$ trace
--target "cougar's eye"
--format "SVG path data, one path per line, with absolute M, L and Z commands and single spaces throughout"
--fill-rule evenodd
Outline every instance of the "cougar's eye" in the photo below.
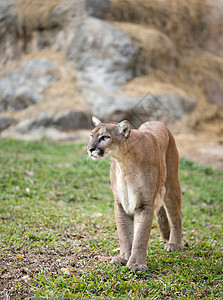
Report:
M 101 136 L 99 140 L 102 141 L 104 141 L 110 138 L 111 137 L 105 136 Z

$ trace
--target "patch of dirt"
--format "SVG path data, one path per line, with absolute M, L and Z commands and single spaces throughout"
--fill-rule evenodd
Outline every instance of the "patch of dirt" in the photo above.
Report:
M 182 133 L 180 134 L 176 134 L 175 137 L 180 156 L 201 164 L 202 165 L 209 165 L 213 167 L 218 169 L 223 170 L 223 139 L 215 135 L 206 133 Z
M 92 267 L 98 263 L 97 258 L 100 253 L 101 256 L 101 251 L 90 251 L 87 241 L 88 236 L 84 232 L 80 234 L 71 233 L 67 234 L 65 231 L 61 238 L 64 242 L 64 247 L 60 244 L 51 246 L 46 244 L 42 246 L 32 247 L 28 247 L 24 246 L 20 249 L 17 248 L 9 250 L 8 255 L 3 256 L 1 260 L 0 275 L 1 280 L 0 283 L 0 299 L 8 299 L 13 298 L 22 299 L 35 296 L 36 291 L 41 291 L 41 283 L 38 279 L 42 274 L 43 281 L 51 277 L 55 278 L 60 275 L 67 277 L 72 277 L 73 275 L 80 274 L 86 268 Z M 75 251 L 78 247 L 82 251 Z

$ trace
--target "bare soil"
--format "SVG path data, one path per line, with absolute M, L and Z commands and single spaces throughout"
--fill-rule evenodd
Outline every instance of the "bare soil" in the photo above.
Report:
M 223 170 L 223 138 L 217 137 L 217 136 L 205 133 L 183 133 L 175 135 L 176 141 L 180 155 L 180 156 L 201 164 L 202 165 L 209 165 L 220 170 Z

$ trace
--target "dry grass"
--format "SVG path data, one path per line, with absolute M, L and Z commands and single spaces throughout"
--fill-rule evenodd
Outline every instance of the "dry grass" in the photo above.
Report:
M 177 52 L 173 43 L 169 38 L 169 37 L 160 31 L 150 26 L 125 22 L 112 22 L 112 25 L 120 29 L 128 34 L 132 37 L 133 41 L 136 45 L 141 51 L 137 58 L 137 66 L 136 71 L 137 75 L 141 73 L 148 73 L 149 68 L 163 70 L 171 74 L 174 69 L 177 62 Z
M 149 76 L 146 76 L 138 77 L 129 82 L 125 85 L 124 90 L 125 95 L 131 96 L 138 95 L 142 95 L 142 96 L 148 93 L 154 94 L 158 94 L 167 93 L 177 92 L 183 95 L 187 94 L 181 89 L 176 87 L 169 83 L 165 82 L 161 82 L 161 81 L 156 79 L 155 76 L 147 75 Z
M 192 113 L 184 118 L 178 126 L 177 132 L 193 131 L 200 132 L 206 131 L 219 137 L 223 135 L 223 110 L 212 104 L 207 101 L 207 97 L 204 92 L 205 86 L 209 77 L 214 78 L 222 84 L 223 80 L 221 76 L 223 69 L 223 59 L 215 56 L 209 56 L 204 53 L 189 52 L 179 57 L 179 66 L 171 76 L 167 76 L 165 71 L 156 69 L 148 68 L 148 75 L 135 78 L 125 85 L 123 93 L 124 93 L 130 96 L 137 95 L 144 95 L 149 93 L 154 94 L 161 93 L 176 92 L 188 97 L 197 97 L 197 107 Z
M 146 75 L 138 77 L 126 84 L 124 92 L 130 95 L 136 94 L 141 95 L 149 93 L 164 93 L 170 91 L 174 91 L 189 96 L 195 96 L 198 100 L 197 109 L 184 120 L 179 128 L 185 131 L 186 128 L 190 130 L 208 130 L 219 135 L 223 133 L 223 126 L 221 121 L 223 117 L 223 110 L 218 108 L 207 101 L 207 99 L 211 100 L 211 94 L 207 95 L 207 90 L 211 91 L 210 87 L 213 79 L 223 89 L 223 58 L 206 52 L 199 48 L 199 44 L 195 45 L 191 44 L 190 50 L 179 43 L 176 47 L 176 42 L 157 28 L 155 26 L 143 24 L 133 24 L 126 22 L 112 22 L 113 25 L 128 33 L 144 52 L 141 58 L 136 61 L 137 66 L 135 70 L 139 70 L 140 75 Z M 125 2 L 121 1 L 121 4 Z
M 204 24 L 204 19 L 208 14 L 211 5 L 204 0 L 190 0 L 186 1 L 172 0 L 156 0 L 152 1 L 144 0 L 111 0 L 112 4 L 112 14 L 115 20 L 123 22 L 130 22 L 149 25 L 154 27 L 162 31 L 166 34 L 179 45 L 190 45 L 196 41 L 201 40 L 205 33 Z
M 58 5 L 66 1 L 64 0 L 52 0 L 48 1 L 42 0 L 12 0 L 16 3 L 15 4 L 17 19 L 17 28 L 18 31 L 21 36 L 24 32 L 24 28 L 25 28 L 25 32 L 31 32 L 33 28 L 36 28 L 40 23 L 42 27 L 47 27 L 47 25 L 50 13 L 53 8 Z

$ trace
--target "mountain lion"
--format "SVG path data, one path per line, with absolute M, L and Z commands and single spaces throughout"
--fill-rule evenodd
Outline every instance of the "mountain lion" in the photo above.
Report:
M 147 247 L 151 230 L 154 210 L 156 217 L 159 230 L 163 239 L 169 241 L 165 246 L 165 251 L 174 251 L 181 250 L 182 232 L 181 205 L 181 189 L 178 168 L 179 162 L 178 153 L 173 135 L 163 123 L 154 121 L 143 123 L 138 130 L 131 129 L 130 123 L 125 120 L 119 123 L 103 123 L 94 116 L 92 120 L 95 126 L 91 134 L 88 146 L 88 154 L 92 159 L 97 160 L 107 156 L 111 157 L 111 163 L 110 176 L 114 200 L 115 216 L 120 245 L 120 255 L 112 259 L 111 263 L 125 265 L 131 270 L 146 272 L 147 268 L 146 261 Z

